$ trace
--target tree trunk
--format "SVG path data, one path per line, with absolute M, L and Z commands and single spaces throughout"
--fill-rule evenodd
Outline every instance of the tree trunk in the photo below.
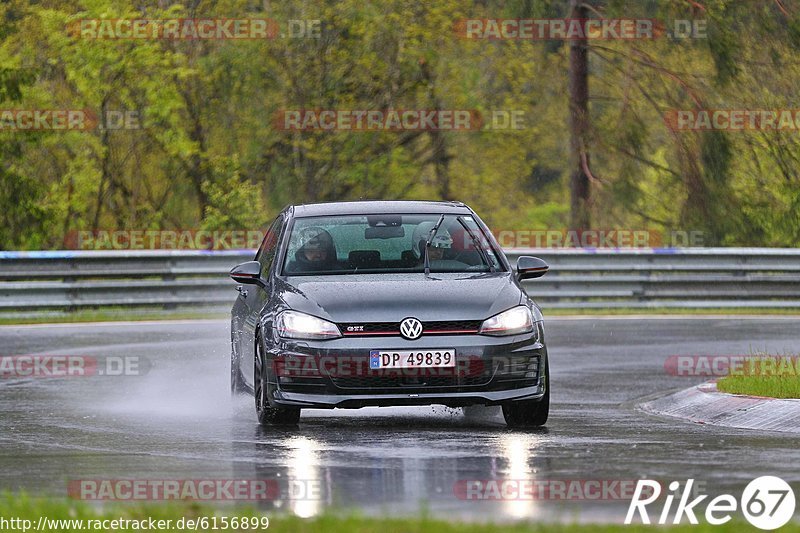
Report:
M 569 96 L 571 148 L 570 164 L 572 169 L 570 180 L 571 207 L 570 220 L 573 229 L 589 229 L 591 222 L 589 207 L 590 191 L 590 184 L 587 172 L 589 168 L 589 157 L 587 147 L 587 140 L 589 129 L 588 100 L 588 41 L 584 38 L 570 41 L 569 79 Z M 570 0 L 570 18 L 584 20 L 588 18 L 588 10 L 582 0 Z
M 445 133 L 436 129 L 428 131 L 432 151 L 429 161 L 433 163 L 436 183 L 438 195 L 441 200 L 453 200 L 452 195 L 449 167 L 452 157 L 448 152 L 448 145 Z M 437 112 L 443 110 L 444 106 L 436 93 L 436 77 L 427 61 L 420 64 L 422 78 L 427 82 L 428 90 L 428 97 L 433 107 Z

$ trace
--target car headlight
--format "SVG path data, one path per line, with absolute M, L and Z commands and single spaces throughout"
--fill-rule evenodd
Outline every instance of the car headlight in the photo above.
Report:
M 299 339 L 328 339 L 340 337 L 341 334 L 337 326 L 333 323 L 308 314 L 290 310 L 285 311 L 278 315 L 275 324 L 277 330 L 280 337 Z
M 530 332 L 534 330 L 534 323 L 532 314 L 529 308 L 521 305 L 510 309 L 487 319 L 483 322 L 479 330 L 479 334 L 499 336 L 512 335 Z

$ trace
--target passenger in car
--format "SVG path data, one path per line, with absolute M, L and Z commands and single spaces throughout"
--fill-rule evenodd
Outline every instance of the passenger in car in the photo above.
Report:
M 432 240 L 428 251 L 429 261 L 439 261 L 445 259 L 445 251 L 452 247 L 453 241 L 448 231 L 444 228 L 440 228 Z M 414 232 L 412 239 L 416 246 L 414 250 L 415 255 L 420 264 L 424 261 L 425 247 L 430 232 L 433 228 L 434 224 L 430 222 L 423 222 L 418 225 Z

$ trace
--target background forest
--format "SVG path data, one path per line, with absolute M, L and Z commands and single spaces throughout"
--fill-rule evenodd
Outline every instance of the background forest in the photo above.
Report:
M 469 203 L 493 228 L 620 228 L 703 231 L 705 245 L 794 247 L 800 244 L 800 130 L 674 131 L 665 123 L 664 114 L 677 109 L 796 109 L 800 76 L 800 6 L 785 0 L 590 0 L 578 6 L 568 0 L 374 0 L 201 0 L 180 2 L 119 0 L 7 0 L 0 4 L 0 109 L 90 109 L 103 118 L 110 111 L 135 111 L 141 127 L 135 129 L 99 127 L 84 131 L 18 131 L 0 127 L 0 249 L 50 249 L 63 247 L 70 231 L 106 229 L 262 229 L 286 203 L 355 199 L 457 199 Z M 579 145 L 589 165 L 575 160 L 571 50 L 575 42 L 467 39 L 457 33 L 458 20 L 491 18 L 566 18 L 578 8 L 592 18 L 653 18 L 671 28 L 674 20 L 704 20 L 703 37 L 587 41 L 588 105 Z M 275 114 L 287 109 L 472 109 L 488 116 L 497 109 L 523 113 L 524 127 L 512 130 L 450 131 L 283 131 L 275 127 Z M 284 29 L 288 20 L 320 20 L 318 35 L 255 40 L 86 39 L 70 29 L 79 20 L 145 18 L 270 18 Z M 576 169 L 590 185 L 583 204 L 571 202 Z

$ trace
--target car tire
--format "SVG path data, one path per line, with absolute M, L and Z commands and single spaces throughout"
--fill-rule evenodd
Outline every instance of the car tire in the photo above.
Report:
M 254 393 L 256 412 L 259 423 L 263 426 L 288 425 L 297 425 L 300 419 L 301 409 L 292 407 L 273 407 L 269 405 L 269 384 L 268 375 L 264 353 L 262 340 L 259 334 L 255 341 L 256 349 L 254 360 Z
M 546 359 L 545 368 L 545 392 L 542 398 L 537 400 L 528 400 L 507 402 L 502 405 L 502 409 L 505 420 L 508 427 L 518 428 L 531 427 L 539 427 L 545 425 L 548 419 L 549 413 L 550 397 L 549 374 L 549 361 Z

